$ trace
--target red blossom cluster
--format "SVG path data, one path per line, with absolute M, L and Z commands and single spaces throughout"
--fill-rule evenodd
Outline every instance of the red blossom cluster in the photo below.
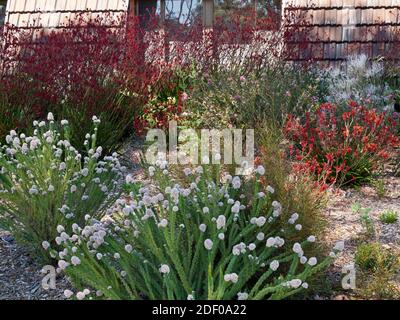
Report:
M 295 160 L 294 164 L 295 170 L 315 175 L 320 186 L 324 189 L 333 184 L 341 185 L 355 183 L 360 183 L 370 178 L 372 173 L 380 164 L 389 159 L 394 149 L 400 146 L 399 138 L 396 134 L 399 125 L 399 121 L 388 115 L 359 105 L 353 101 L 350 101 L 347 109 L 343 112 L 333 104 L 327 103 L 321 104 L 315 112 L 307 113 L 304 121 L 289 116 L 284 128 L 285 135 L 291 141 L 290 154 Z

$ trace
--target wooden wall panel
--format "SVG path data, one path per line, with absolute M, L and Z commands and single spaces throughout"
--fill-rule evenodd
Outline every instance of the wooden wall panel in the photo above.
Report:
M 127 12 L 129 0 L 9 0 L 6 21 L 13 25 L 24 28 L 57 28 L 66 26 L 74 18 L 80 13 L 89 12 L 89 15 L 97 16 L 107 12 L 108 15 L 114 15 L 117 17 Z
M 387 55 L 392 58 L 399 59 L 398 54 L 400 47 L 400 0 L 284 0 L 284 17 L 290 12 L 295 14 L 299 23 L 306 24 L 307 36 L 308 41 L 316 46 L 322 44 L 323 50 L 322 59 L 320 53 L 316 53 L 312 58 L 327 63 L 345 59 L 348 54 L 366 53 L 370 56 Z M 289 37 L 290 48 L 303 45 L 294 41 L 295 37 Z M 284 22 L 290 24 L 296 23 L 296 19 Z M 306 17 L 305 21 L 301 17 Z

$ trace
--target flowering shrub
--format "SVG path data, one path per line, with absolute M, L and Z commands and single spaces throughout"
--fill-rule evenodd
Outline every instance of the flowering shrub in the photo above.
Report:
M 184 106 L 184 110 L 189 113 L 189 118 L 201 119 L 201 125 L 207 127 L 215 127 L 216 123 L 222 127 L 233 126 L 242 126 L 254 128 L 261 123 L 267 122 L 280 127 L 289 113 L 301 115 L 310 110 L 318 101 L 317 82 L 313 73 L 306 69 L 296 66 L 290 66 L 283 62 L 278 64 L 265 67 L 261 72 L 252 72 L 244 73 L 243 71 L 229 70 L 214 72 L 207 74 L 194 83 L 188 102 Z
M 365 182 L 379 165 L 390 157 L 392 151 L 400 145 L 399 139 L 396 135 L 398 121 L 391 118 L 386 115 L 359 105 L 351 100 L 348 111 L 340 113 L 335 105 L 328 103 L 323 104 L 313 113 L 308 113 L 304 122 L 292 116 L 289 117 L 284 129 L 287 136 L 291 141 L 291 154 L 295 157 L 297 170 L 314 173 L 323 187 L 335 183 L 340 186 L 344 184 Z
M 23 29 L 7 26 L 5 31 L 7 40 L 6 45 L 0 48 L 0 99 L 8 102 L 7 107 L 21 113 L 26 104 L 31 105 L 30 112 L 34 119 L 45 119 L 47 112 L 52 111 L 62 119 L 69 118 L 71 127 L 71 142 L 80 152 L 84 152 L 84 146 L 78 144 L 84 140 L 83 135 L 89 130 L 92 116 L 96 115 L 104 120 L 98 127 L 98 140 L 106 152 L 113 151 L 118 147 L 122 139 L 131 133 L 133 121 L 138 115 L 143 105 L 147 100 L 148 87 L 158 80 L 164 66 L 153 62 L 157 57 L 149 57 L 144 61 L 143 52 L 148 44 L 143 40 L 145 31 L 140 28 L 138 19 L 134 18 L 130 19 L 126 27 L 124 17 L 118 19 L 105 16 L 89 19 L 82 13 L 61 30 L 48 31 L 42 30 L 32 38 L 32 34 Z M 11 129 L 24 128 L 26 124 L 15 120 Z M 14 95 L 14 91 L 26 93 L 21 95 Z M 5 120 L 1 117 L 0 124 Z
M 150 193 L 150 188 L 141 186 L 128 177 L 130 197 L 118 200 L 115 216 L 102 222 L 94 221 L 85 225 L 74 225 L 73 233 L 63 238 L 64 249 L 57 253 L 59 257 L 58 265 L 71 279 L 78 291 L 65 290 L 65 296 L 80 299 L 218 299 L 282 299 L 308 288 L 307 281 L 319 270 L 327 266 L 338 250 L 343 249 L 339 243 L 329 257 L 319 263 L 315 257 L 306 257 L 305 251 L 316 239 L 311 235 L 302 243 L 288 243 L 284 238 L 289 229 L 300 230 L 297 213 L 293 213 L 284 228 L 276 228 L 276 222 L 282 218 L 282 208 L 279 202 L 272 200 L 273 187 L 262 188 L 260 182 L 264 167 L 258 167 L 254 176 L 243 179 L 220 173 L 220 167 L 201 166 L 183 169 L 187 180 L 182 184 L 177 184 L 170 178 L 166 161 L 158 161 L 156 168 L 151 165 L 148 169 L 158 189 L 158 193 Z
M 109 205 L 115 201 L 119 196 L 123 168 L 115 155 L 106 157 L 102 161 L 102 148 L 96 145 L 98 128 L 100 120 L 94 117 L 94 135 L 87 134 L 85 144 L 88 156 L 82 157 L 69 141 L 70 133 L 68 121 L 61 121 L 62 130 L 58 130 L 59 124 L 55 122 L 51 112 L 48 116 L 48 122 L 34 122 L 34 136 L 19 135 L 13 130 L 6 138 L 7 144 L 1 146 L 0 155 L 0 224 L 1 228 L 11 231 L 17 240 L 31 248 L 40 256 L 40 246 L 48 247 L 50 241 L 54 244 L 59 244 L 64 235 L 54 240 L 57 233 L 55 229 L 58 225 L 63 225 L 62 231 L 70 232 L 73 222 L 84 223 L 86 218 L 100 219 Z M 44 258 L 46 258 L 46 252 L 42 251 Z
M 376 108 L 380 111 L 393 109 L 395 92 L 384 79 L 385 71 L 384 64 L 378 61 L 369 61 L 367 56 L 363 54 L 364 55 L 352 56 L 339 68 L 327 71 L 322 71 L 322 85 L 326 87 L 327 91 L 327 101 L 335 104 L 339 106 L 345 106 L 350 99 L 369 108 Z
M 168 126 L 168 122 L 174 120 L 179 122 L 180 126 L 183 122 L 184 118 L 182 117 L 184 108 L 184 104 L 188 97 L 188 92 L 192 83 L 198 76 L 196 69 L 192 67 L 188 68 L 174 70 L 168 75 L 168 79 L 163 78 L 151 88 L 152 90 L 150 97 L 143 109 L 143 113 L 136 122 L 136 131 L 141 132 L 144 127 L 151 128 L 163 128 Z

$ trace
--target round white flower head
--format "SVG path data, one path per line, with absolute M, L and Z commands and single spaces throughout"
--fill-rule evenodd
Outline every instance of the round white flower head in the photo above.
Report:
M 299 243 L 295 243 L 293 246 L 293 252 L 298 253 L 302 252 L 302 248 L 300 244 Z
M 307 257 L 303 256 L 300 257 L 300 262 L 301 264 L 305 264 L 307 261 L 308 260 Z
M 204 207 L 202 210 L 204 214 L 210 213 L 209 212 L 209 208 L 208 207 Z
M 302 286 L 304 289 L 308 289 L 309 286 L 308 283 L 304 282 L 302 285 Z
M 300 285 L 302 284 L 302 281 L 299 279 L 293 279 L 289 281 L 289 285 L 293 288 L 297 288 L 301 286 Z
M 274 246 L 276 241 L 274 237 L 270 237 L 267 239 L 266 246 L 269 247 L 270 247 Z
M 53 113 L 49 112 L 47 116 L 47 120 L 50 121 L 54 121 L 54 117 Z
M 103 255 L 101 253 L 97 253 L 96 256 L 97 259 L 100 260 L 102 259 Z
M 223 215 L 219 215 L 216 221 L 217 227 L 218 230 L 224 228 L 226 224 L 226 217 Z
M 298 231 L 302 230 L 302 225 L 300 224 L 296 224 L 295 227 L 296 230 Z
M 132 245 L 128 244 L 125 246 L 125 251 L 129 253 L 131 253 L 133 249 Z
M 252 251 L 256 249 L 256 245 L 254 243 L 250 243 L 248 246 L 248 248 L 251 252 Z
M 240 292 L 236 295 L 238 296 L 238 300 L 247 300 L 249 295 L 247 294 L 249 293 L 242 292 L 244 293 Z
M 65 120 L 61 120 L 61 125 L 64 126 L 68 125 L 68 121 L 64 119 Z
M 338 241 L 335 245 L 333 249 L 339 251 L 343 251 L 344 249 L 344 241 Z
M 120 254 L 119 253 L 115 253 L 114 256 L 115 259 L 120 259 Z
M 85 295 L 89 295 L 90 294 L 90 290 L 88 289 L 84 289 L 83 292 Z
M 58 266 L 61 270 L 65 270 L 69 264 L 67 262 L 63 260 L 59 260 L 58 262 Z
M 211 250 L 213 246 L 213 241 L 210 239 L 206 239 L 204 242 L 204 246 L 207 250 Z
M 275 189 L 272 187 L 268 185 L 266 189 L 269 193 L 274 194 L 275 193 Z
M 74 256 L 71 258 L 71 263 L 75 266 L 80 264 L 81 262 L 81 261 L 78 257 Z
M 199 226 L 199 230 L 204 233 L 206 231 L 207 227 L 205 224 L 200 224 Z
M 74 293 L 72 291 L 67 289 L 67 290 L 64 291 L 64 295 L 68 300 Z
M 159 228 L 163 228 L 167 227 L 168 223 L 168 220 L 167 219 L 162 219 L 158 224 L 158 226 Z
M 190 294 L 187 296 L 187 300 L 194 300 L 194 296 L 191 294 Z
M 257 217 L 256 224 L 258 227 L 262 227 L 266 222 L 266 218 L 263 216 L 262 216 L 258 218 Z
M 85 296 L 84 292 L 78 292 L 76 295 L 76 296 L 78 300 L 82 300 L 86 297 Z
M 265 234 L 262 232 L 259 232 L 256 237 L 258 239 L 256 240 L 263 241 L 265 237 Z
M 256 173 L 260 175 L 264 175 L 265 173 L 265 168 L 261 165 L 256 168 Z
M 307 239 L 307 241 L 312 243 L 316 241 L 316 237 L 312 235 L 310 235 Z
M 220 233 L 219 232 L 218 237 L 220 240 L 224 240 L 225 238 L 225 237 L 224 233 Z
M 168 265 L 164 264 L 162 264 L 159 269 L 159 272 L 163 274 L 168 274 L 170 271 L 170 267 Z
M 46 250 L 50 247 L 50 243 L 47 241 L 43 241 L 42 243 L 42 247 Z
M 237 176 L 235 176 L 232 180 L 232 187 L 235 189 L 239 189 L 241 185 L 241 181 L 239 177 Z
M 316 257 L 312 257 L 308 260 L 308 264 L 311 266 L 315 266 L 317 264 L 317 260 Z
M 224 280 L 227 282 L 237 283 L 238 282 L 238 278 L 239 278 L 237 274 L 235 273 L 230 273 L 232 274 L 228 274 L 224 275 Z
M 275 260 L 273 260 L 270 264 L 270 266 L 271 270 L 276 271 L 279 267 L 279 261 Z
M 60 233 L 64 232 L 65 230 L 65 229 L 62 225 L 58 225 L 57 228 L 57 232 Z

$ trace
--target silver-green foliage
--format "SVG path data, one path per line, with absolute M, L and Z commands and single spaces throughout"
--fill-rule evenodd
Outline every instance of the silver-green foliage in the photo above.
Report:
M 219 166 L 201 166 L 184 170 L 186 180 L 179 185 L 169 176 L 167 164 L 161 160 L 158 167 L 149 167 L 149 171 L 159 191 L 153 192 L 148 188 L 131 182 L 127 186 L 130 196 L 118 201 L 114 217 L 101 222 L 93 221 L 85 226 L 73 225 L 73 235 L 60 235 L 64 248 L 60 253 L 50 249 L 54 256 L 60 257 L 58 263 L 59 271 L 64 270 L 75 286 L 73 290 L 66 290 L 65 296 L 80 299 L 220 299 L 282 299 L 306 289 L 311 278 L 330 263 L 341 246 L 336 247 L 329 257 L 319 263 L 315 257 L 306 257 L 306 248 L 316 240 L 313 235 L 301 243 L 292 243 L 285 238 L 288 232 L 302 229 L 297 222 L 298 214 L 294 213 L 284 225 L 288 228 L 279 228 L 282 210 L 281 204 L 273 200 L 273 188 L 262 185 L 261 178 L 264 168 L 258 167 L 254 176 L 242 178 L 221 174 Z
M 0 151 L 0 227 L 10 231 L 18 241 L 28 246 L 38 255 L 45 252 L 41 250 L 43 241 L 47 247 L 47 242 L 55 239 L 57 225 L 64 225 L 68 230 L 73 222 L 83 223 L 86 214 L 99 219 L 104 215 L 106 208 L 120 196 L 121 181 L 123 169 L 115 155 L 101 159 L 102 148 L 96 146 L 97 128 L 100 120 L 94 117 L 94 131 L 92 135 L 88 134 L 86 141 L 88 156 L 83 158 L 69 142 L 70 133 L 68 121 L 64 120 L 60 123 L 56 123 L 53 119 L 53 115 L 49 114 L 47 122 L 34 122 L 35 129 L 33 136 L 19 135 L 13 130 L 6 138 L 6 144 L 2 145 Z

